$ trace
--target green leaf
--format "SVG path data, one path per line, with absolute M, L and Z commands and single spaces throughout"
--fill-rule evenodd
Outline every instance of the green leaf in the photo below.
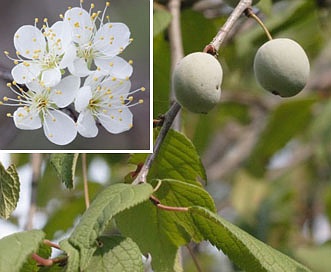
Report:
M 78 216 L 84 213 L 86 209 L 84 202 L 84 197 L 83 193 L 79 194 L 74 194 L 70 193 L 70 195 L 61 197 L 62 200 L 59 206 L 50 214 L 46 224 L 43 228 L 43 230 L 46 234 L 48 239 L 54 239 L 59 238 L 54 236 L 58 231 L 62 231 L 66 232 L 70 228 L 71 228 Z M 95 196 L 101 189 L 101 185 L 97 183 L 93 182 L 89 182 L 89 194 L 91 199 L 95 197 Z M 83 186 L 80 182 L 74 190 L 79 190 L 83 191 Z
M 162 210 L 153 205 L 151 201 L 147 201 L 121 213 L 116 216 L 116 222 L 120 230 L 123 235 L 131 238 L 136 242 L 143 253 L 151 253 L 152 257 L 152 266 L 155 271 L 174 271 L 174 266 L 178 247 L 189 242 L 193 236 L 194 240 L 201 242 L 202 238 L 195 228 L 190 215 L 184 212 L 173 212 Z M 188 207 L 194 205 L 200 205 L 215 212 L 214 202 L 208 193 L 199 186 L 180 181 L 167 179 L 162 181 L 160 188 L 154 194 L 161 202 L 164 205 L 179 207 Z M 156 184 L 157 180 L 152 183 Z
M 59 153 L 53 153 L 55 154 L 51 154 L 51 158 L 50 159 L 51 163 L 54 167 L 62 183 L 64 183 L 66 187 L 70 189 L 73 188 L 74 177 L 75 175 L 76 165 L 79 154 L 77 153 L 67 153 L 63 154 Z
M 172 17 L 170 13 L 167 10 L 163 9 L 156 9 L 158 10 L 154 10 L 153 17 L 153 36 L 155 36 L 159 34 L 167 28 L 171 21 Z
M 284 147 L 286 143 L 294 137 L 308 125 L 311 118 L 311 108 L 316 99 L 291 100 L 281 104 L 272 112 L 266 127 L 259 138 L 259 140 L 252 152 L 248 161 L 248 169 L 253 175 L 260 176 L 264 173 L 266 165 L 274 154 L 279 150 Z
M 79 268 L 79 250 L 71 245 L 71 244 L 67 239 L 60 241 L 59 245 L 60 245 L 61 250 L 65 251 L 68 257 L 68 259 L 65 272 L 75 272 L 80 271 Z
M 20 272 L 34 272 L 40 271 L 39 268 L 39 267 L 36 261 L 30 257 L 29 257 L 20 270 Z M 52 251 L 51 247 L 43 243 L 40 243 L 38 250 L 36 253 L 41 257 L 45 259 L 48 259 L 51 255 Z
M 250 272 L 262 271 L 269 272 L 277 272 L 281 271 L 292 272 L 308 272 L 310 270 L 287 256 L 260 241 L 216 214 L 202 207 L 191 207 L 189 211 L 197 227 L 205 239 L 208 240 L 219 249 L 220 249 L 238 266 L 245 271 Z
M 193 184 L 200 185 L 198 181 L 200 179 L 206 180 L 206 174 L 198 153 L 190 140 L 182 134 L 170 129 L 163 143 L 159 153 L 152 166 L 149 172 L 148 178 L 149 180 L 156 179 L 174 179 Z M 131 157 L 130 162 L 138 164 L 142 158 L 140 154 L 135 154 Z
M 97 243 L 97 239 L 102 233 L 111 220 L 115 215 L 140 203 L 148 199 L 154 190 L 150 184 L 130 185 L 119 183 L 110 186 L 97 195 L 96 199 L 92 202 L 90 206 L 83 215 L 79 223 L 69 238 L 71 245 L 80 251 L 80 265 L 82 270 L 87 263 L 93 252 L 91 249 L 96 249 Z
M 19 178 L 16 169 L 14 165 L 8 166 L 7 171 L 1 163 L 0 164 L 0 216 L 6 219 L 8 218 L 15 208 L 16 208 L 19 197 L 20 187 Z
M 33 252 L 37 252 L 40 244 L 44 237 L 44 233 L 39 230 L 32 230 L 30 231 L 26 231 L 13 234 L 5 237 L 0 240 L 0 271 L 20 271 L 21 268 L 26 261 Z
M 129 238 L 118 236 L 113 236 L 109 237 L 102 237 L 98 238 L 99 245 L 100 245 L 94 253 L 88 266 L 85 271 L 91 271 L 106 272 L 110 271 L 115 272 L 126 272 L 137 271 L 135 272 L 143 271 L 142 255 L 137 245 Z

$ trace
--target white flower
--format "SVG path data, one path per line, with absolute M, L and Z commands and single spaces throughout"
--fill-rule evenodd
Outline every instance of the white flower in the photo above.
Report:
M 129 27 L 122 23 L 103 23 L 106 10 L 109 5 L 107 1 L 106 7 L 100 18 L 100 12 L 92 13 L 93 3 L 89 12 L 80 7 L 75 7 L 68 10 L 64 16 L 64 22 L 68 23 L 71 27 L 74 46 L 69 50 L 76 51 L 76 59 L 67 67 L 72 74 L 83 77 L 91 74 L 91 70 L 97 70 L 104 75 L 109 75 L 116 78 L 125 79 L 130 77 L 132 73 L 132 69 L 131 62 L 126 62 L 123 58 L 116 56 L 119 54 L 131 43 Z M 97 18 L 100 22 L 100 26 L 97 28 L 96 24 Z
M 140 100 L 136 103 L 130 103 L 134 100 L 132 94 L 137 91 L 144 90 L 144 88 L 142 88 L 130 93 L 131 84 L 129 80 L 122 80 L 100 77 L 93 75 L 87 78 L 82 88 L 78 91 L 75 102 L 75 109 L 80 113 L 77 122 L 77 129 L 80 134 L 85 137 L 95 137 L 98 133 L 97 121 L 110 133 L 117 134 L 129 130 L 133 125 L 133 117 L 129 107 L 144 102 Z
M 74 140 L 77 134 L 77 128 L 74 120 L 57 108 L 65 107 L 72 103 L 80 86 L 80 78 L 73 76 L 68 76 L 60 81 L 60 83 L 53 87 L 45 87 L 35 82 L 27 84 L 28 90 L 27 92 L 17 86 L 17 82 L 9 83 L 8 85 L 14 93 L 18 94 L 17 99 L 3 97 L 4 102 L 10 101 L 16 103 L 5 103 L 1 102 L 1 104 L 13 106 L 19 106 L 13 115 L 9 114 L 7 115 L 13 117 L 16 127 L 25 130 L 33 130 L 43 127 L 45 135 L 51 142 L 60 145 L 65 145 Z
M 44 19 L 45 24 L 41 30 L 32 25 L 24 25 L 17 30 L 14 36 L 14 45 L 18 59 L 13 59 L 15 64 L 17 64 L 12 70 L 12 75 L 15 81 L 19 84 L 27 84 L 35 80 L 39 81 L 47 87 L 52 87 L 59 83 L 61 79 L 61 69 L 65 69 L 75 56 L 73 52 L 67 50 L 71 43 L 71 30 L 67 23 L 60 21 L 49 27 L 46 19 Z M 8 56 L 8 51 L 4 53 Z M 39 22 L 36 18 L 35 23 Z

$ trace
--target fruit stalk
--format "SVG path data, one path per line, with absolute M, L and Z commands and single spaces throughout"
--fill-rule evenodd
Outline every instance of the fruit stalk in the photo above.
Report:
M 269 40 L 272 40 L 273 39 L 269 31 L 260 18 L 253 12 L 251 8 L 247 8 L 245 11 L 245 15 L 250 18 L 254 19 L 262 28 Z

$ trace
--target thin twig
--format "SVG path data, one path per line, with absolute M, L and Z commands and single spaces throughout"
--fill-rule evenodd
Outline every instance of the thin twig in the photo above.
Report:
M 162 144 L 175 118 L 177 114 L 181 107 L 177 102 L 174 102 L 168 111 L 164 116 L 164 120 L 163 125 L 156 140 L 154 145 L 153 152 L 147 158 L 141 170 L 136 178 L 133 182 L 133 184 L 146 183 L 147 181 L 147 177 L 149 170 L 151 166 L 158 154 L 160 150 Z
M 210 47 L 213 47 L 215 52 L 218 52 L 220 48 L 226 37 L 233 27 L 236 22 L 246 9 L 250 7 L 252 4 L 252 0 L 241 0 L 233 11 L 230 15 L 225 23 L 220 29 L 219 31 L 213 39 L 211 43 L 205 47 L 205 51 L 208 46 L 210 52 Z
M 87 170 L 87 164 L 86 153 L 82 153 L 81 155 L 82 161 L 82 171 L 84 187 L 84 194 L 86 209 L 88 208 L 90 204 L 89 195 L 88 185 Z
M 32 153 L 31 156 L 32 175 L 31 180 L 31 196 L 27 222 L 25 228 L 26 230 L 30 230 L 33 229 L 33 221 L 37 208 L 37 190 L 38 182 L 40 178 L 41 172 L 42 158 L 42 154 L 38 153 Z
M 198 261 L 196 256 L 190 246 L 190 244 L 189 244 L 185 246 L 187 247 L 185 248 L 187 248 L 190 255 L 195 265 L 198 272 L 202 272 L 203 271 Z
M 171 53 L 171 71 L 173 71 L 176 64 L 179 60 L 183 58 L 184 54 L 182 42 L 182 37 L 180 19 L 180 11 L 181 1 L 179 0 L 170 0 L 168 4 L 168 8 L 171 15 L 172 15 L 172 19 L 170 24 L 169 27 L 169 38 Z
M 180 11 L 181 4 L 181 0 L 169 0 L 168 7 L 169 11 L 172 16 L 172 19 L 168 29 L 169 36 L 169 40 L 171 52 L 171 70 L 170 75 L 172 76 L 174 69 L 176 65 L 184 56 L 184 52 L 183 48 L 181 28 L 180 19 L 181 9 Z M 181 124 L 180 112 L 175 119 L 172 126 L 176 130 L 180 130 Z M 171 86 L 170 100 L 172 104 L 172 102 L 176 101 L 173 87 Z

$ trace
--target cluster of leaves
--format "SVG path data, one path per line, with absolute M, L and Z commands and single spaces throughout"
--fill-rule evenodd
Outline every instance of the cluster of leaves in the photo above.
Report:
M 228 255 L 233 262 L 246 271 L 309 271 L 307 268 L 258 240 L 221 217 L 217 215 L 213 199 L 197 180 L 206 178 L 200 159 L 192 143 L 183 135 L 174 131 L 170 131 L 158 157 L 148 176 L 148 183 L 136 185 L 121 183 L 111 185 L 100 192 L 80 219 L 69 237 L 60 241 L 60 248 L 67 259 L 60 263 L 65 271 L 89 271 L 98 267 L 98 271 L 132 271 L 143 271 L 142 254 L 150 253 L 152 257 L 152 266 L 155 271 L 174 271 L 176 264 L 176 257 L 179 247 L 187 244 L 192 241 L 199 242 L 207 240 Z M 0 256 L 0 266 L 4 271 L 13 268 L 17 271 L 43 271 L 31 259 L 31 254 L 39 252 L 43 248 L 42 243 L 45 235 L 43 231 L 32 230 L 14 234 L 0 240 L 0 248 L 4 249 Z M 74 166 L 76 165 L 77 155 L 71 154 L 56 154 L 51 156 L 51 160 L 61 179 L 68 188 L 72 186 Z M 11 167 L 7 170 L 3 169 L 1 177 L 1 199 L 5 212 L 9 214 L 17 201 L 11 194 L 19 188 L 7 189 L 18 179 Z M 130 163 L 140 164 L 143 160 L 145 155 L 136 154 L 131 157 Z M 47 271 L 58 271 L 60 265 L 54 265 Z M 158 206 L 158 202 L 171 209 L 165 210 Z M 24 270 L 28 262 L 31 270 Z M 158 199 L 156 203 L 150 199 Z M 13 252 L 17 255 L 14 259 Z

